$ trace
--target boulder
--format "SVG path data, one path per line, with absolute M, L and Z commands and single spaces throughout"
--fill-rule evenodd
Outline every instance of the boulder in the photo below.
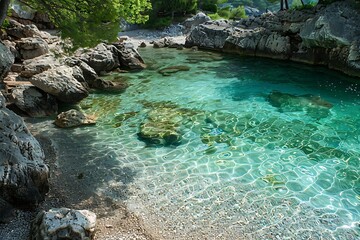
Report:
M 49 169 L 44 162 L 45 156 L 43 151 L 39 143 L 30 133 L 20 116 L 17 115 L 3 106 L 4 100 L 0 92 L 1 109 L 0 107 L 0 182 L 0 197 L 12 203 L 21 204 L 26 204 L 30 207 L 35 205 L 44 199 L 44 195 L 48 190 L 49 186 L 48 185 Z
M 96 222 L 96 216 L 93 212 L 86 210 L 77 210 L 65 208 L 54 208 L 46 212 L 42 211 L 36 217 L 32 225 L 31 230 L 31 239 L 34 240 L 59 239 L 68 239 L 85 240 L 89 240 L 94 238 Z
M 300 32 L 300 36 L 306 47 L 313 47 L 334 48 L 338 46 L 349 46 L 354 41 L 360 39 L 360 16 L 358 10 L 354 7 L 350 6 L 348 2 L 342 1 L 338 1 L 324 8 L 321 12 L 311 19 L 307 20 Z
M 42 31 L 41 31 L 33 24 L 25 25 L 18 22 L 14 20 L 10 20 L 10 25 L 7 29 L 6 27 L 6 32 L 8 35 L 17 39 L 26 38 L 41 38 L 46 40 L 52 38 L 53 38 L 49 33 Z
M 118 60 L 119 60 L 121 67 L 123 67 L 132 70 L 142 69 L 146 68 L 144 61 L 138 52 L 135 48 L 133 44 L 129 43 L 117 43 L 113 45 L 116 47 L 117 51 Z
M 21 71 L 20 72 L 20 76 L 22 77 L 29 78 L 35 75 L 43 72 L 48 70 L 52 68 L 60 67 L 60 62 L 52 55 L 44 55 L 46 56 L 42 56 L 31 59 L 26 60 L 23 62 L 23 66 Z
M 79 101 L 88 96 L 89 92 L 80 82 L 76 80 L 74 76 L 73 77 L 74 72 L 73 68 L 66 66 L 59 66 L 59 67 L 45 71 L 41 73 L 34 75 L 30 80 L 31 83 L 37 87 L 45 92 L 50 94 L 54 96 L 59 100 L 63 102 L 71 103 L 75 103 Z
M 149 145 L 162 145 L 166 146 L 171 145 L 179 145 L 182 139 L 182 135 L 180 131 L 181 121 L 182 123 L 184 113 L 180 110 L 166 106 L 154 109 L 153 109 L 148 113 L 147 118 L 140 126 L 140 130 L 138 134 L 139 139 L 145 142 Z
M 77 110 L 73 109 L 68 111 L 60 113 L 56 118 L 55 122 L 54 122 L 58 127 L 65 128 L 75 127 L 83 125 L 91 125 L 96 124 L 96 122 L 95 117 L 91 116 L 88 116 Z
M 224 45 L 226 40 L 231 34 L 233 30 L 232 26 L 226 21 L 220 20 L 218 21 L 208 22 L 195 27 L 188 37 L 187 36 L 185 46 L 191 46 L 195 45 L 203 48 L 210 49 L 222 49 Z
M 25 112 L 32 117 L 42 117 L 52 115 L 57 113 L 58 109 L 58 105 L 55 97 L 44 92 L 35 87 L 31 86 L 19 86 L 13 89 L 12 88 L 11 96 L 16 106 L 20 109 Z
M 116 55 L 117 51 L 115 47 L 111 45 L 107 45 L 103 43 L 99 43 L 95 48 L 80 51 L 77 54 L 81 60 L 88 64 L 90 67 L 94 69 L 97 74 L 99 74 L 102 72 L 107 72 L 112 70 L 120 66 L 119 63 L 118 56 Z
M 0 83 L 10 70 L 12 65 L 14 62 L 14 57 L 12 53 L 10 51 L 4 44 L 0 42 L 0 60 L 1 58 L 0 65 Z
M 163 68 L 157 71 L 164 76 L 169 76 L 175 73 L 182 71 L 189 71 L 190 69 L 190 67 L 181 65 L 177 66 L 172 66 Z
M 45 54 L 48 53 L 49 49 L 47 42 L 44 39 L 40 38 L 34 38 L 30 37 L 28 38 L 21 38 L 23 39 L 17 41 L 16 46 L 19 52 L 22 59 L 31 59 Z
M 185 20 L 182 24 L 185 27 L 186 31 L 190 31 L 191 30 L 195 27 L 201 24 L 211 20 L 211 18 L 204 13 L 203 12 L 199 12 L 194 16 L 190 18 Z
M 0 197 L 0 224 L 3 223 L 9 223 L 15 215 L 13 206 L 6 201 L 4 200 Z
M 106 80 L 99 78 L 98 78 L 91 82 L 90 87 L 96 89 L 110 91 L 122 92 L 125 91 L 128 86 L 128 84 L 124 82 L 117 82 Z

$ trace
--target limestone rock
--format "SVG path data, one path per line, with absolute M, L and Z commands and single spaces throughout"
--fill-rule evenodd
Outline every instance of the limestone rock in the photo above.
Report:
M 80 82 L 75 79 L 73 75 L 74 71 L 71 67 L 65 66 L 60 66 L 54 69 L 50 69 L 39 74 L 34 75 L 30 80 L 31 83 L 45 92 L 50 94 L 54 96 L 59 100 L 63 102 L 71 103 L 75 103 L 88 96 L 88 91 Z
M 4 80 L 3 79 L 7 74 L 10 70 L 12 65 L 14 62 L 14 57 L 12 53 L 10 51 L 4 44 L 0 42 L 0 60 L 1 58 L 0 65 L 0 81 Z
M 118 58 L 121 66 L 131 70 L 139 69 L 143 69 L 146 68 L 144 61 L 138 52 L 132 44 L 126 43 L 117 43 L 113 45 L 116 47 L 117 51 Z
M 190 46 L 197 45 L 197 46 L 209 49 L 222 49 L 224 45 L 227 38 L 229 37 L 233 30 L 231 26 L 228 22 L 219 20 L 220 21 L 209 22 L 200 25 L 194 29 L 186 39 L 185 46 Z
M 140 130 L 138 134 L 140 140 L 142 140 L 150 145 L 176 145 L 180 144 L 182 139 L 182 135 L 180 129 L 181 121 L 183 120 L 182 111 L 168 107 L 162 107 L 151 110 L 148 114 L 147 120 L 143 122 L 140 126 Z
M 0 109 L 3 108 L 5 108 L 6 104 L 6 101 L 2 93 L 0 91 Z
M 33 222 L 32 229 L 31 240 L 67 239 L 80 240 L 90 240 L 94 238 L 95 229 L 96 223 L 96 216 L 93 212 L 86 210 L 77 210 L 65 208 L 54 208 L 46 212 L 42 212 L 37 215 L 35 221 Z
M 19 86 L 13 89 L 12 88 L 11 96 L 16 106 L 20 109 L 25 112 L 32 117 L 42 117 L 51 115 L 56 114 L 58 109 L 58 105 L 56 99 L 52 96 L 32 86 Z
M 92 116 L 88 116 L 77 110 L 73 109 L 68 111 L 60 113 L 56 118 L 55 123 L 58 127 L 65 128 L 75 127 L 83 125 L 91 125 L 96 123 L 96 119 Z
M 52 38 L 52 37 L 49 33 L 42 31 L 39 30 L 34 24 L 24 25 L 14 20 L 10 20 L 10 26 L 6 29 L 6 33 L 10 36 L 11 36 L 17 39 L 26 38 L 41 38 L 46 40 Z
M 17 42 L 16 46 L 19 51 L 21 58 L 25 59 L 29 59 L 37 57 L 45 54 L 48 53 L 49 49 L 47 42 L 41 38 L 22 38 L 21 40 L 17 41 Z
M 0 170 L 0 197 L 1 197 L 13 203 L 24 204 L 28 204 L 28 206 L 32 206 L 40 201 L 44 199 L 44 195 L 48 190 L 48 184 L 49 170 L 44 161 L 45 158 L 43 150 L 38 142 L 30 133 L 21 118 L 11 111 L 2 106 L 0 109 Z
M 79 58 L 86 63 L 95 70 L 96 73 L 99 74 L 102 72 L 107 72 L 119 67 L 119 62 L 116 55 L 116 54 L 113 53 L 117 51 L 116 50 L 114 46 L 103 44 L 105 43 L 100 43 L 94 48 L 86 50 L 83 50 L 80 54 Z
M 52 55 L 44 55 L 46 56 L 42 56 L 31 59 L 26 60 L 23 62 L 23 66 L 21 71 L 20 74 L 21 77 L 29 78 L 35 75 L 43 72 L 52 68 L 55 68 L 60 66 L 61 65 L 59 61 Z
M 308 20 L 300 32 L 300 36 L 306 46 L 311 47 L 320 47 L 333 48 L 339 46 L 349 46 L 355 40 L 360 39 L 360 16 L 356 8 L 352 7 L 346 1 L 338 1 L 328 6 L 313 18 Z
M 195 27 L 201 24 L 211 20 L 211 18 L 204 13 L 203 12 L 199 12 L 194 16 L 184 21 L 182 25 L 186 28 L 187 31 L 189 31 L 193 29 Z

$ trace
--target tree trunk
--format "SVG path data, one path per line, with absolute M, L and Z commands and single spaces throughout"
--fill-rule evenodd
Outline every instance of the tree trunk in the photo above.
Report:
M 280 5 L 280 9 L 281 11 L 285 9 L 283 7 L 284 3 L 284 0 L 281 0 Z
M 285 2 L 285 6 L 287 10 L 289 9 L 288 0 L 284 0 Z
M 10 3 L 10 0 L 0 0 L 0 26 L 2 26 L 5 19 L 7 15 L 7 11 Z

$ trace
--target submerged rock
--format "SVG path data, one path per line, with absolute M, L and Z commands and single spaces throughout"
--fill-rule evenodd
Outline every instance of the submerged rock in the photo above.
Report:
M 32 117 L 42 117 L 51 115 L 56 114 L 58 110 L 58 106 L 57 101 L 54 97 L 32 86 L 19 86 L 13 89 L 12 88 L 11 96 L 16 106 L 20 109 L 25 112 Z
M 89 240 L 94 238 L 96 222 L 96 214 L 88 210 L 77 210 L 65 208 L 54 208 L 46 212 L 42 211 L 36 217 L 32 225 L 32 230 L 31 239 L 34 240 L 57 239 L 70 239 L 85 240 Z
M 60 113 L 57 117 L 54 123 L 59 127 L 63 128 L 78 127 L 76 126 L 87 125 L 91 125 L 96 124 L 96 120 L 94 116 L 88 116 L 77 110 L 73 109 L 68 111 Z
M 172 66 L 160 69 L 158 72 L 164 76 L 169 76 L 175 73 L 182 71 L 189 71 L 190 69 L 190 67 L 186 66 L 182 66 L 182 65 L 180 66 Z
M 164 107 L 164 108 L 153 109 L 148 113 L 147 120 L 140 125 L 140 131 L 138 134 L 139 138 L 144 141 L 151 145 L 177 145 L 181 143 L 182 135 L 180 131 L 180 124 L 183 119 L 180 112 L 178 110 Z
M 304 110 L 311 116 L 315 118 L 320 118 L 327 117 L 329 113 L 329 110 L 333 105 L 320 97 L 321 96 L 307 95 L 299 95 L 301 96 L 274 91 L 269 94 L 268 99 L 269 103 L 273 106 L 278 108 L 281 112 L 304 111 Z

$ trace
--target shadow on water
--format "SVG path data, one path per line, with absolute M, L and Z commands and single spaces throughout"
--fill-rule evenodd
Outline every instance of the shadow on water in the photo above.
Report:
M 52 173 L 51 180 L 56 195 L 60 195 L 63 199 L 68 207 L 101 207 L 105 208 L 109 207 L 113 207 L 113 200 L 126 200 L 131 194 L 129 186 L 134 180 L 137 174 L 136 170 L 126 166 L 122 166 L 122 162 L 130 156 L 116 154 L 113 148 L 106 145 L 106 142 L 100 142 L 96 139 L 97 131 L 96 126 L 90 126 L 77 128 L 61 129 L 54 126 L 50 120 L 38 119 L 28 119 L 27 122 L 31 124 L 30 130 L 38 137 L 50 139 L 55 146 L 57 154 L 56 161 L 50 164 Z

